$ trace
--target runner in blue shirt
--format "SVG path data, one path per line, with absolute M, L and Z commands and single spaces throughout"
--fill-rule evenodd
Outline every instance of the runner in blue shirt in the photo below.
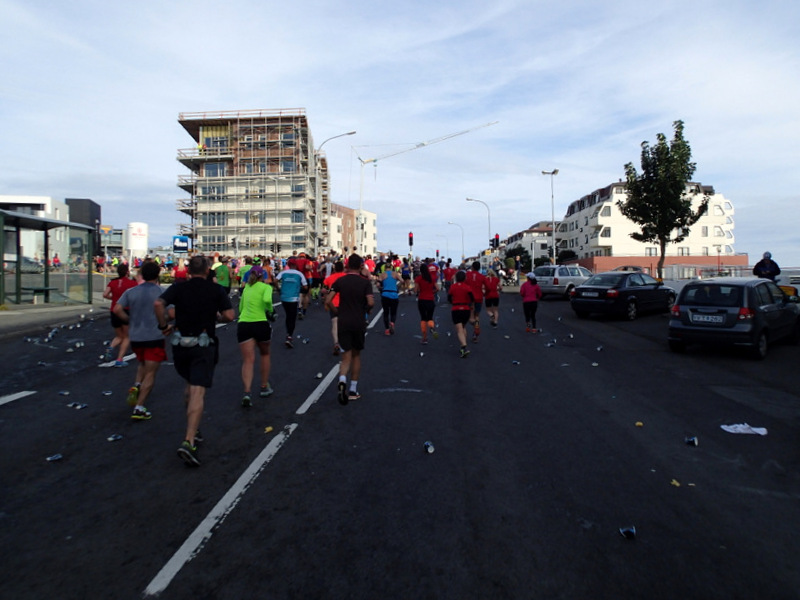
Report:
M 293 348 L 292 340 L 297 318 L 300 295 L 308 292 L 308 283 L 304 275 L 296 269 L 296 263 L 294 258 L 287 260 L 287 268 L 281 271 L 275 278 L 280 290 L 281 303 L 285 313 L 285 321 L 287 333 L 285 344 L 286 348 Z

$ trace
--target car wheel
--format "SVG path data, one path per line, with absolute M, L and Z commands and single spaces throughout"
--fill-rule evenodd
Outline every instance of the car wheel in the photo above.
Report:
M 677 353 L 682 353 L 686 351 L 686 346 L 684 342 L 676 340 L 668 340 L 668 344 L 671 351 Z
M 766 357 L 768 350 L 768 339 L 767 332 L 762 330 L 758 335 L 756 339 L 756 342 L 753 347 L 751 353 L 753 358 L 760 360 L 764 359 Z
M 632 321 L 636 319 L 638 315 L 638 309 L 637 304 L 634 300 L 630 300 L 626 306 L 625 314 L 625 318 L 630 321 Z
M 583 319 L 587 318 L 589 316 L 589 312 L 580 310 L 575 310 L 574 312 L 578 318 Z
M 574 286 L 573 285 L 569 285 L 566 289 L 564 294 L 564 298 L 568 300 L 572 291 L 574 288 Z

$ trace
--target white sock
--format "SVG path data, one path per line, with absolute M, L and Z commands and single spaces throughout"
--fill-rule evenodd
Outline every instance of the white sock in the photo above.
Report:
M 340 375 L 339 378 L 339 382 L 341 383 L 345 383 L 347 382 L 347 378 L 346 375 Z
M 351 392 L 355 393 L 357 390 L 357 381 L 353 380 L 351 380 L 350 385 L 350 392 Z

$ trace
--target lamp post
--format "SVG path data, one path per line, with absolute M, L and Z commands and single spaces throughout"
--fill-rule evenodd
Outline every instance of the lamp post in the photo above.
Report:
M 315 168 L 316 172 L 315 183 L 315 214 L 313 251 L 315 258 L 318 253 L 318 245 L 320 237 L 320 212 L 322 211 L 320 185 L 320 174 L 319 159 L 322 148 L 327 142 L 337 138 L 356 134 L 355 130 L 341 134 L 335 135 L 324 140 L 317 148 L 315 152 Z
M 462 251 L 461 261 L 463 262 L 465 258 L 464 247 L 464 230 L 462 226 L 460 224 L 452 222 L 448 222 L 449 225 L 453 225 L 457 226 L 461 229 Z
M 492 241 L 491 226 L 491 214 L 489 205 L 485 202 L 476 199 L 470 198 L 466 198 L 466 201 L 475 202 L 483 204 L 487 208 L 488 222 L 488 233 L 489 247 L 491 248 Z
M 558 174 L 559 170 L 557 168 L 550 171 L 542 171 L 542 175 L 549 175 L 551 179 L 551 209 L 552 231 L 552 252 L 551 263 L 556 264 L 556 252 L 555 229 L 554 196 L 554 176 Z

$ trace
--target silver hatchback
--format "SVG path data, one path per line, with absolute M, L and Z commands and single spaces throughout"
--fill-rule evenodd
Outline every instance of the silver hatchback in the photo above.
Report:
M 534 269 L 534 273 L 543 295 L 552 294 L 556 294 L 568 298 L 572 289 L 586 281 L 593 274 L 587 269 L 578 265 L 542 265 Z
M 690 344 L 721 344 L 747 347 L 755 358 L 764 359 L 770 344 L 782 339 L 788 339 L 795 344 L 800 342 L 800 306 L 797 295 L 788 295 L 775 283 L 766 279 L 740 278 L 718 278 L 689 283 L 683 289 L 671 312 L 668 335 L 668 342 L 671 350 L 681 352 Z

